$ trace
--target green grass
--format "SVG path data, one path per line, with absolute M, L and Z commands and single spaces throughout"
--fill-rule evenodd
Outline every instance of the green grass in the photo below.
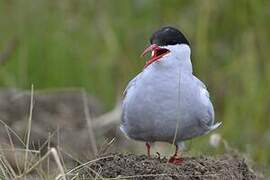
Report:
M 269 93 L 270 87 L 270 27 L 269 23 L 270 13 L 270 1 L 260 0 L 255 1 L 249 0 L 228 1 L 218 0 L 192 1 L 183 0 L 179 1 L 144 0 L 132 1 L 121 0 L 113 1 L 93 0 L 87 1 L 83 0 L 73 1 L 17 0 L 10 1 L 0 0 L 0 52 L 12 38 L 18 38 L 18 46 L 6 64 L 0 67 L 0 86 L 5 87 L 14 87 L 28 89 L 33 83 L 37 89 L 68 87 L 83 87 L 89 92 L 103 101 L 108 109 L 112 108 L 118 95 L 120 95 L 128 81 L 143 68 L 144 60 L 138 57 L 148 43 L 148 39 L 152 32 L 163 25 L 172 25 L 181 28 L 190 39 L 192 46 L 192 58 L 195 74 L 207 84 L 215 106 L 217 119 L 224 122 L 219 131 L 230 144 L 244 152 L 250 153 L 253 159 L 260 164 L 270 164 L 270 123 L 270 119 L 267 113 L 270 107 L 270 98 Z M 200 138 L 193 143 L 194 149 L 202 147 L 207 138 Z

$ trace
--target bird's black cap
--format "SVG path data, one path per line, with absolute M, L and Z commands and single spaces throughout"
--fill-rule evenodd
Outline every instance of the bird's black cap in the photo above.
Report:
M 178 29 L 168 26 L 164 27 L 163 27 L 154 33 L 150 39 L 150 43 L 152 44 L 156 44 L 160 46 L 172 45 L 179 44 L 183 44 L 190 45 L 189 42 L 183 34 L 183 33 L 178 30 Z

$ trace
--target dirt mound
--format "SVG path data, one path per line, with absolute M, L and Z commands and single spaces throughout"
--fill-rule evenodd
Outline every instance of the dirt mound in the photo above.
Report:
M 243 179 L 247 180 L 256 179 L 256 176 L 253 171 L 249 168 L 244 159 L 235 156 L 229 155 L 223 155 L 216 158 L 203 156 L 197 157 L 184 157 L 181 165 L 168 164 L 166 158 L 158 159 L 157 157 L 149 159 L 146 155 L 135 155 L 133 154 L 125 155 L 117 153 L 104 156 L 91 163 L 86 166 L 84 166 L 83 171 L 80 171 L 80 177 L 98 178 L 133 179 L 194 179 L 198 180 L 205 179 Z

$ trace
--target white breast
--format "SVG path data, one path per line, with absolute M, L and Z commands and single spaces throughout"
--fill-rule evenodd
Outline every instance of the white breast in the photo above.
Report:
M 192 74 L 192 67 L 187 67 L 190 60 L 185 62 L 168 55 L 168 56 L 162 58 L 161 60 L 150 65 L 131 82 L 128 88 L 123 104 L 122 124 L 121 129 L 131 138 L 138 140 L 149 141 L 164 141 L 171 142 L 173 138 L 177 122 L 179 120 L 179 132 L 177 136 L 177 141 L 181 141 L 196 136 L 203 134 L 206 130 L 199 125 L 200 117 L 204 118 L 209 116 L 208 109 L 206 102 L 209 96 L 207 90 L 203 88 Z

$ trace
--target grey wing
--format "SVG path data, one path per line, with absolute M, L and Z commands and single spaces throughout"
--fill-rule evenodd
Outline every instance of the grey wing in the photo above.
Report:
M 209 93 L 205 84 L 200 80 L 196 77 L 194 75 L 194 78 L 196 82 L 199 87 L 200 91 L 200 95 L 201 101 L 204 106 L 207 109 L 205 109 L 203 114 L 204 114 L 200 120 L 200 125 L 208 131 L 206 133 L 215 129 L 221 125 L 221 122 L 215 123 L 215 120 L 214 109 L 210 99 Z
M 137 76 L 136 76 L 130 81 L 129 82 L 123 93 L 122 97 L 123 99 L 123 103 L 124 101 L 124 100 L 127 94 L 129 89 L 134 86 L 135 86 L 136 82 L 136 81 L 139 77 L 141 74 L 140 72 Z
M 193 76 L 197 84 L 201 89 L 202 90 L 206 91 L 204 92 L 207 97 L 210 98 L 209 93 L 205 84 L 195 76 Z
M 123 93 L 122 98 L 123 99 L 122 104 L 122 108 L 121 123 L 121 127 L 120 127 L 122 131 L 122 126 L 124 126 L 126 117 L 125 115 L 126 111 L 126 100 L 129 90 L 130 90 L 135 86 L 137 78 L 138 79 L 140 75 L 139 73 L 138 75 L 131 80 L 128 84 Z

